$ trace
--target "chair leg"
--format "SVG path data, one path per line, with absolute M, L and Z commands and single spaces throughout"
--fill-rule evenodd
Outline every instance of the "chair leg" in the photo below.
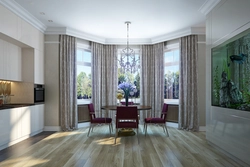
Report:
M 138 134 L 139 136 L 138 130 L 138 126 L 137 129 L 137 133 L 138 145 L 139 143 L 139 137 Z
M 164 124 L 162 124 L 162 127 L 165 134 L 166 132 L 165 131 Z
M 147 124 L 145 124 L 145 135 L 146 137 L 147 129 Z
M 109 129 L 110 135 L 111 137 L 111 124 L 109 124 Z
M 169 135 L 166 124 L 164 124 L 168 137 L 169 137 Z
M 118 132 L 118 129 L 116 129 L 115 139 L 115 143 L 116 145 L 116 140 Z
M 111 123 L 111 129 L 113 133 L 113 126 L 111 121 L 110 125 Z
M 88 133 L 87 137 L 88 136 L 89 138 L 89 134 L 92 127 L 92 125 L 90 125 Z
M 144 121 L 144 125 L 143 132 L 145 132 L 145 127 L 146 123 Z

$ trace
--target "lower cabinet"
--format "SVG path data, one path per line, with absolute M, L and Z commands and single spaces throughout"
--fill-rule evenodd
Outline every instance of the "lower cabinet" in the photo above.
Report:
M 0 111 L 0 150 L 25 139 L 42 131 L 43 131 L 44 125 L 44 104 L 40 104 L 42 105 L 36 105 L 24 107 L 1 110 Z

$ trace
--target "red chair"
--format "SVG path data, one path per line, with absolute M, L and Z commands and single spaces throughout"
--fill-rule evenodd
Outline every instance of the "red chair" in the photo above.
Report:
M 111 135 L 111 130 L 113 129 L 112 126 L 112 118 L 108 118 L 104 117 L 105 118 L 99 117 L 101 118 L 96 118 L 95 113 L 94 107 L 92 103 L 88 104 L 88 107 L 90 119 L 90 127 L 88 133 L 88 137 L 89 135 L 89 133 L 92 127 L 92 132 L 94 127 L 95 126 L 99 124 L 109 124 L 110 137 Z
M 137 134 L 138 142 L 139 144 L 138 131 L 139 124 L 138 119 L 138 111 L 136 106 L 117 106 L 116 121 L 116 128 L 115 143 L 116 145 L 116 140 L 118 133 L 118 129 L 125 128 L 132 128 L 137 129 Z
M 128 105 L 134 105 L 134 102 L 128 102 Z M 126 105 L 126 102 L 121 102 L 122 105 Z
M 161 117 L 145 118 L 144 121 L 144 125 L 145 135 L 146 137 L 147 129 L 147 124 L 157 124 L 162 126 L 163 127 L 163 131 L 165 132 L 164 128 L 165 128 L 168 136 L 169 136 L 168 131 L 166 125 L 166 121 L 168 108 L 168 104 L 164 103 L 163 108 L 161 113 Z

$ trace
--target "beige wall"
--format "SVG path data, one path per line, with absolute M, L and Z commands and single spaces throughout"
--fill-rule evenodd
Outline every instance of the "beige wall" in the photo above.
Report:
M 231 38 L 240 33 L 250 28 L 250 9 L 249 11 L 250 4 L 250 0 L 221 0 L 219 4 L 207 15 L 206 26 L 206 71 L 207 76 L 206 77 L 206 137 L 209 143 L 221 149 L 231 156 L 236 160 L 244 164 L 242 166 L 250 166 L 250 161 L 249 157 L 250 153 L 250 112 L 211 106 L 211 49 L 226 41 Z
M 45 100 L 46 98 L 45 105 L 45 130 L 60 130 L 60 121 L 59 116 L 60 118 L 59 111 L 59 36 L 57 35 L 45 35 L 45 86 L 46 84 L 45 93 Z

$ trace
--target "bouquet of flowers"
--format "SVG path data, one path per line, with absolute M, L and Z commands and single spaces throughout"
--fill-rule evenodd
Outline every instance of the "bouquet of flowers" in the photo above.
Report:
M 137 91 L 136 86 L 131 83 L 127 82 L 124 82 L 118 85 L 118 90 L 122 90 L 124 93 L 125 100 L 126 102 L 126 106 L 128 102 L 128 99 L 129 95 L 133 96 Z

